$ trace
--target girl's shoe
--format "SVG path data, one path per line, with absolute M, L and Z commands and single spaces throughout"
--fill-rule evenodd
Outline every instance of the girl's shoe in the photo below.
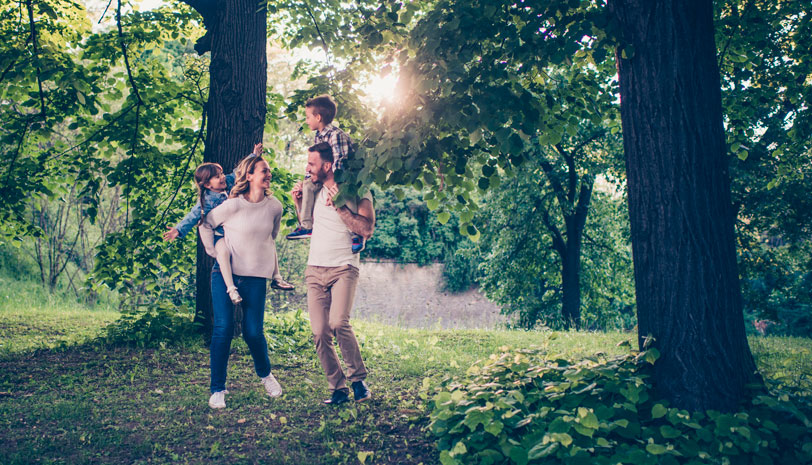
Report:
M 240 296 L 236 287 L 232 287 L 228 289 L 227 288 L 227 293 L 234 304 L 238 304 L 239 303 L 243 300 L 241 296 Z
M 273 279 L 271 282 L 271 288 L 284 291 L 293 291 L 295 286 L 281 279 Z

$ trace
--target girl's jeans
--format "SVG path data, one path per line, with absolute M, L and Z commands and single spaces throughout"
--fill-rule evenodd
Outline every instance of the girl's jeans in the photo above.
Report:
M 265 377 L 269 375 L 271 370 L 266 341 L 263 330 L 266 289 L 266 279 L 259 277 L 247 277 L 234 275 L 235 284 L 243 300 L 241 304 L 243 309 L 243 336 L 252 356 L 256 373 L 259 377 Z M 226 390 L 227 367 L 234 327 L 234 316 L 231 301 L 226 292 L 226 287 L 220 272 L 216 270 L 211 273 L 211 288 L 213 312 L 213 326 L 211 343 L 210 347 L 211 393 Z

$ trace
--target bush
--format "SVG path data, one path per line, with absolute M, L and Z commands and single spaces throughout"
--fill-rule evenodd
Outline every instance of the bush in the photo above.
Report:
M 763 242 L 750 242 L 740 256 L 740 267 L 742 274 L 742 290 L 747 318 L 752 330 L 762 333 L 808 337 L 812 336 L 812 242 L 807 241 L 796 245 L 773 246 Z M 766 326 L 759 327 L 759 322 Z
M 517 464 L 540 463 L 593 464 L 643 463 L 648 464 L 786 464 L 812 463 L 812 421 L 784 395 L 777 398 L 757 395 L 738 413 L 691 413 L 670 406 L 654 397 L 647 372 L 657 357 L 656 349 L 614 358 L 595 356 L 573 364 L 566 360 L 546 358 L 543 349 L 508 352 L 492 356 L 486 365 L 473 365 L 464 379 L 445 380 L 428 404 L 431 409 L 430 431 L 437 437 L 442 465 L 463 464 Z
M 141 347 L 153 347 L 165 342 L 176 342 L 198 336 L 200 325 L 193 322 L 191 312 L 184 306 L 178 307 L 171 303 L 160 301 L 145 308 L 133 308 L 123 311 L 120 318 L 106 327 L 104 333 L 101 337 L 103 342 L 115 345 L 131 345 Z
M 265 329 L 269 351 L 276 353 L 284 352 L 287 353 L 298 353 L 304 350 L 308 350 L 311 344 L 311 336 L 312 334 L 309 322 L 304 316 L 302 310 L 300 309 L 294 312 L 266 314 L 265 323 Z

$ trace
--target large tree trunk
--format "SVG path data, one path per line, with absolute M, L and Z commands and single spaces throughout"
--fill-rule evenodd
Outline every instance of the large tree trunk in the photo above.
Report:
M 650 334 L 662 357 L 654 365 L 654 383 L 659 392 L 679 408 L 732 410 L 745 397 L 747 383 L 759 380 L 745 334 L 734 237 L 734 219 L 723 129 L 719 73 L 714 38 L 712 1 L 708 0 L 612 0 L 609 8 L 621 24 L 622 37 L 618 55 L 622 123 L 626 160 L 630 219 L 640 343 Z
M 210 44 L 211 52 L 209 100 L 207 104 L 208 120 L 204 161 L 219 163 L 227 173 L 231 172 L 240 160 L 250 152 L 254 144 L 262 141 L 266 110 L 266 10 L 259 11 L 256 0 L 219 0 L 215 2 L 193 1 L 188 2 L 203 15 L 207 29 L 207 39 L 200 51 L 204 53 Z M 212 309 L 211 304 L 210 271 L 214 261 L 206 255 L 198 241 L 196 320 L 204 324 L 205 334 L 210 334 Z

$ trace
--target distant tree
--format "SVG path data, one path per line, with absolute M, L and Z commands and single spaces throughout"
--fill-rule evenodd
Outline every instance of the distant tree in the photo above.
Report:
M 556 202 L 554 194 L 538 186 L 543 176 L 540 166 L 526 170 L 527 175 L 505 181 L 499 188 L 491 190 L 483 199 L 484 207 L 475 220 L 481 227 L 482 237 L 476 247 L 477 253 L 469 258 L 478 267 L 477 280 L 486 296 L 502 306 L 502 312 L 515 318 L 516 327 L 532 328 L 539 324 L 558 329 L 564 326 L 561 318 L 562 292 L 561 256 L 553 245 L 554 237 L 545 225 Z M 589 215 L 583 231 L 579 289 L 582 297 L 581 322 L 584 328 L 597 329 L 631 328 L 635 325 L 633 280 L 631 270 L 631 253 L 628 235 L 628 219 L 624 198 L 615 198 L 602 190 L 592 193 Z

